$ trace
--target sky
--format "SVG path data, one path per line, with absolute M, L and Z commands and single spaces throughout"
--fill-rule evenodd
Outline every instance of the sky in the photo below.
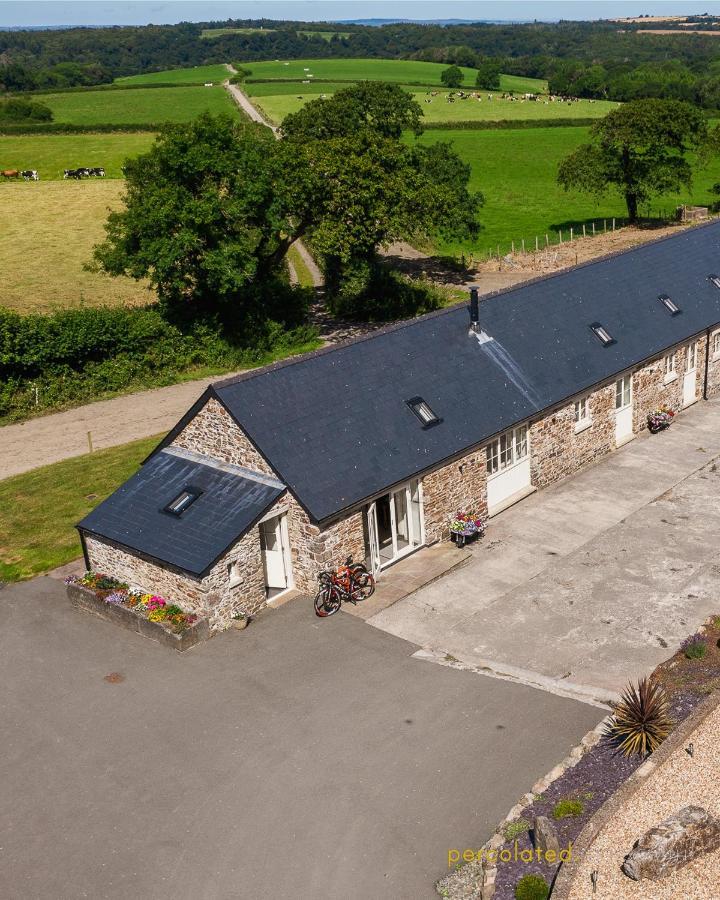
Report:
M 182 2 L 164 2 L 160 0 L 133 0 L 127 3 L 107 0 L 0 0 L 0 27 L 50 25 L 79 25 L 168 24 L 183 21 L 224 20 L 228 18 L 265 18 L 323 21 L 364 18 L 448 19 L 453 18 L 476 20 L 523 20 L 592 19 L 639 15 L 720 13 L 720 3 L 713 0 L 678 1 L 670 0 L 565 0 L 503 0 L 499 2 L 471 2 L 465 0 L 337 0 L 251 0 L 244 2 L 229 2 L 225 0 L 186 0 Z

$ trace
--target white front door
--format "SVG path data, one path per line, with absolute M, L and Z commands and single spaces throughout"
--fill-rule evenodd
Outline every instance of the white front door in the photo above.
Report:
M 266 591 L 269 599 L 288 589 L 290 582 L 287 547 L 287 534 L 285 516 L 281 515 L 268 519 L 260 523 L 259 528 L 265 578 Z
M 688 406 L 697 401 L 697 390 L 696 386 L 697 382 L 697 342 L 693 342 L 687 346 L 685 360 L 686 358 L 683 386 L 683 406 Z
M 615 425 L 616 445 L 618 446 L 626 442 L 633 436 L 632 380 L 632 375 L 628 374 L 617 380 L 615 388 Z
M 527 426 L 523 425 L 505 433 L 486 447 L 487 473 L 487 498 L 489 515 L 499 511 L 507 506 L 513 498 L 520 499 L 531 487 L 530 455 Z
M 382 568 L 394 562 L 421 546 L 424 542 L 422 504 L 422 489 L 418 480 L 413 480 L 404 486 L 380 497 L 366 508 L 370 566 L 373 573 L 377 576 Z

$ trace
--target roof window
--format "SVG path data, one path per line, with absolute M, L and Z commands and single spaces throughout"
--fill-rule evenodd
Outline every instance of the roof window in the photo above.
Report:
M 670 313 L 674 316 L 680 313 L 682 311 L 667 294 L 662 294 L 658 296 L 658 299 Z
M 608 346 L 614 344 L 615 340 L 604 327 L 600 322 L 594 322 L 596 323 L 591 323 L 589 327 L 604 346 Z
M 415 397 L 407 401 L 407 404 L 423 425 L 423 427 L 429 427 L 438 424 L 441 420 L 434 412 L 425 400 L 421 397 Z
M 720 288 L 720 276 L 713 274 L 712 274 L 708 276 L 708 280 L 712 283 L 717 287 Z
M 203 491 L 191 487 L 187 487 L 164 508 L 164 511 L 173 515 L 179 517 L 197 500 Z

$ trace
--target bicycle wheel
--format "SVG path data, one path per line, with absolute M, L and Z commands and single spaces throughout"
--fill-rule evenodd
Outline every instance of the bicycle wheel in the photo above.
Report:
M 365 570 L 354 574 L 353 578 L 356 588 L 353 593 L 357 595 L 356 599 L 367 599 L 372 596 L 375 590 L 375 580 L 373 575 Z
M 314 601 L 314 606 L 315 612 L 318 617 L 327 617 L 332 615 L 340 609 L 341 603 L 340 597 L 335 589 L 331 587 L 323 587 L 316 595 Z

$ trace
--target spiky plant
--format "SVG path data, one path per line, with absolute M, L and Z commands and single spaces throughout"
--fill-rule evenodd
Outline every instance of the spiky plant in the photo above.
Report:
M 655 751 L 667 736 L 672 728 L 673 722 L 670 716 L 668 700 L 665 690 L 660 684 L 647 678 L 641 678 L 636 686 L 631 682 L 626 688 L 620 700 L 613 705 L 613 716 L 607 730 L 609 736 L 627 757 L 636 754 L 647 756 Z

